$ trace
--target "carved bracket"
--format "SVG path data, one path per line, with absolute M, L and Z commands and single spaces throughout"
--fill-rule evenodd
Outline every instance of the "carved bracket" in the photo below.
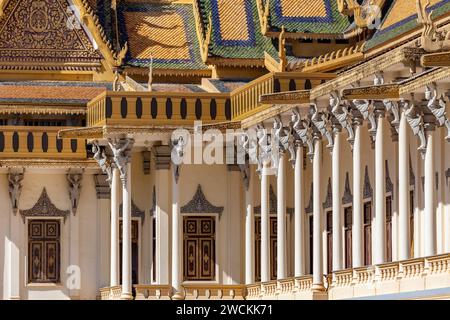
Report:
M 73 214 L 75 215 L 78 207 L 80 194 L 81 190 L 81 182 L 83 175 L 81 174 L 75 174 L 69 173 L 67 174 L 67 178 L 69 189 L 69 195 Z
M 10 171 L 8 174 L 9 188 L 9 192 L 12 208 L 14 215 L 16 215 L 18 210 L 19 205 L 19 201 L 22 189 L 22 181 L 24 177 L 24 173 L 14 173 Z

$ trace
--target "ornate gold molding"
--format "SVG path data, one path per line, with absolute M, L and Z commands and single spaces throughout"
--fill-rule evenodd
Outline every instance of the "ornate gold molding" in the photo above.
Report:
M 421 57 L 421 65 L 424 67 L 449 67 L 450 65 L 450 51 L 446 51 L 448 52 L 444 52 L 436 53 L 426 54 Z
M 387 85 L 372 86 L 355 88 L 347 89 L 343 90 L 342 99 L 347 100 L 359 99 L 364 100 L 369 100 L 373 99 L 377 100 L 388 99 L 400 99 L 399 90 L 399 84 L 385 84 Z
M 310 90 L 301 90 L 299 91 L 285 92 L 263 95 L 260 98 L 260 103 L 265 104 L 295 104 L 310 103 Z

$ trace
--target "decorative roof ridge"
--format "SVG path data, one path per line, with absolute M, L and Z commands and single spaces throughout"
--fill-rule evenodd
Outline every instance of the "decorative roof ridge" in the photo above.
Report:
M 353 46 L 327 53 L 327 54 L 312 58 L 305 61 L 298 61 L 292 64 L 288 64 L 288 71 L 309 71 L 319 69 L 324 66 L 325 66 L 331 62 L 339 59 L 348 58 L 358 54 L 362 58 L 364 57 L 363 54 L 365 43 L 361 43 L 363 44 Z
M 98 45 L 100 52 L 101 52 L 111 68 L 116 68 L 121 66 L 124 59 L 128 50 L 128 46 L 126 42 L 119 52 L 114 50 L 112 45 L 110 41 L 108 40 L 104 29 L 100 22 L 99 17 L 95 14 L 93 9 L 89 4 L 88 0 L 73 0 L 74 4 L 77 6 L 80 11 L 80 15 L 81 19 L 86 25 L 92 33 L 93 36 Z

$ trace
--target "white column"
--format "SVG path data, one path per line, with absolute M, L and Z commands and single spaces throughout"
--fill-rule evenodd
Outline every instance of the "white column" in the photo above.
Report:
M 171 270 L 170 269 L 170 233 L 171 225 L 170 227 L 171 204 L 170 194 L 171 170 L 166 167 L 157 167 L 155 172 L 156 200 L 156 248 L 153 249 L 156 251 L 154 266 L 156 267 L 156 284 L 165 285 L 169 284 Z
M 341 139 L 341 135 L 339 131 L 336 131 L 334 135 L 334 144 L 332 156 L 332 206 L 333 210 L 332 223 L 332 234 L 333 240 L 332 244 L 333 256 L 333 271 L 341 270 L 343 268 L 342 263 L 342 239 L 341 216 L 341 191 L 340 160 L 341 154 L 340 149 Z
M 424 252 L 425 256 L 431 256 L 436 254 L 436 221 L 435 190 L 434 146 L 433 131 L 429 130 L 427 133 L 427 144 L 424 165 L 424 173 L 425 177 L 424 186 L 425 208 L 424 209 L 424 227 L 425 243 Z
M 374 240 L 374 249 L 373 264 L 380 264 L 385 262 L 386 256 L 386 217 L 385 208 L 386 204 L 385 191 L 385 170 L 384 147 L 384 117 L 379 114 L 377 121 L 377 127 L 375 147 L 375 185 L 376 189 L 375 194 L 375 233 L 373 238 Z
M 409 229 L 410 219 L 409 196 L 409 141 L 407 123 L 405 115 L 404 116 L 405 111 L 403 109 L 401 116 L 399 130 L 399 148 L 398 152 L 399 156 L 399 172 L 398 170 L 399 178 L 399 234 L 398 238 L 399 242 L 399 260 L 405 260 L 410 258 L 410 242 Z
M 270 281 L 270 258 L 269 219 L 269 203 L 268 199 L 269 187 L 268 180 L 269 176 L 268 167 L 268 163 L 264 162 L 261 175 L 261 263 L 261 282 L 265 282 Z
M 324 291 L 323 280 L 323 259 L 322 236 L 322 214 L 321 191 L 322 184 L 321 183 L 322 143 L 320 138 L 314 141 L 313 177 L 313 280 L 312 291 Z
M 126 166 L 125 182 L 123 180 L 123 190 L 122 197 L 123 203 L 122 226 L 122 290 L 121 299 L 132 299 L 132 285 L 131 262 L 131 163 L 129 160 Z
M 245 221 L 245 278 L 246 284 L 252 284 L 255 282 L 254 271 L 255 264 L 254 257 L 254 224 L 253 191 L 253 177 L 254 175 L 251 167 L 250 166 L 249 175 L 249 183 L 248 187 L 245 191 L 245 208 L 246 212 Z
M 295 242 L 294 246 L 295 254 L 295 276 L 297 277 L 305 275 L 305 259 L 304 250 L 305 246 L 304 231 L 304 218 L 303 207 L 304 209 L 303 200 L 303 181 L 302 177 L 303 163 L 303 146 L 297 146 L 296 153 L 294 190 L 295 204 L 295 221 L 294 232 Z
M 181 261 L 180 238 L 180 217 L 179 194 L 179 183 L 176 171 L 178 166 L 173 165 L 172 184 L 172 287 L 174 291 L 173 299 L 182 299 L 184 295 L 183 294 L 181 288 L 181 275 L 180 271 Z
M 111 218 L 110 259 L 110 286 L 119 286 L 119 169 L 113 167 L 111 186 Z
M 9 277 L 5 279 L 7 283 L 9 290 L 8 295 L 6 298 L 10 300 L 20 300 L 20 271 L 22 270 L 20 260 L 20 246 L 21 232 L 20 227 L 23 222 L 20 218 L 19 213 L 14 214 L 16 215 L 10 214 L 10 232 L 9 239 L 6 241 L 9 245 L 7 258 L 8 262 L 9 262 L 7 266 L 9 269 Z
M 282 153 L 280 153 L 278 168 L 277 181 L 277 279 L 285 279 L 287 275 L 286 274 L 287 267 L 286 250 L 286 215 L 285 182 L 285 155 Z
M 362 182 L 361 175 L 362 171 L 361 158 L 361 127 L 360 123 L 356 123 L 355 127 L 355 136 L 353 150 L 353 210 L 352 233 L 352 267 L 355 268 L 363 266 L 363 232 L 362 227 L 363 223 L 363 210 L 362 187 Z

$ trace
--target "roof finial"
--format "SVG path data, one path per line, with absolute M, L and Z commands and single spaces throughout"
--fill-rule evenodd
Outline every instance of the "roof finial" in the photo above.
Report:
M 148 77 L 148 91 L 150 92 L 152 91 L 153 75 L 153 56 L 151 52 L 150 55 L 150 63 Z
M 284 24 L 281 28 L 281 31 L 279 37 L 279 49 L 280 69 L 281 72 L 285 71 L 287 63 L 286 54 L 286 49 L 285 44 L 286 46 L 285 33 L 285 29 Z

